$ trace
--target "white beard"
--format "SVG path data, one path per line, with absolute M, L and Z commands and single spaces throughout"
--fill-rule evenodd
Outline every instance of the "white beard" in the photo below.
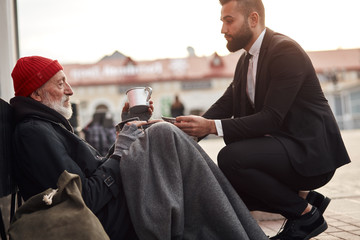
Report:
M 47 92 L 45 92 L 43 101 L 41 102 L 45 105 L 53 109 L 59 113 L 67 119 L 70 119 L 73 113 L 73 111 L 71 105 L 70 103 L 69 106 L 64 106 L 65 102 L 68 100 L 68 96 L 64 95 L 61 100 L 60 102 L 57 102 L 50 100 Z

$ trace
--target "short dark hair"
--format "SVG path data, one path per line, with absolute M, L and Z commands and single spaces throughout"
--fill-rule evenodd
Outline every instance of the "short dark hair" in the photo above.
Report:
M 251 12 L 255 12 L 254 11 L 258 13 L 260 17 L 260 25 L 261 23 L 264 27 L 265 25 L 265 11 L 264 6 L 262 2 L 262 0 L 219 0 L 221 5 L 223 6 L 223 5 L 232 1 L 233 1 L 237 2 L 238 6 L 243 8 L 240 9 L 244 9 L 243 14 L 247 17 L 249 16 Z

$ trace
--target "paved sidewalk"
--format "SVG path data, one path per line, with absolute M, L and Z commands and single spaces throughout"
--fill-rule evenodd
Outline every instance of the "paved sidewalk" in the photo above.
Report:
M 324 215 L 328 225 L 328 229 L 323 233 L 310 240 L 360 240 L 360 154 L 360 129 L 358 130 L 342 131 L 343 138 L 352 162 L 349 164 L 338 169 L 332 180 L 325 186 L 317 190 L 332 199 Z M 283 222 L 283 218 L 279 215 L 260 212 L 253 212 L 253 215 L 266 234 L 272 236 L 276 234 Z M 201 141 L 200 144 L 215 162 L 218 151 L 224 146 L 222 139 L 216 138 L 212 138 Z

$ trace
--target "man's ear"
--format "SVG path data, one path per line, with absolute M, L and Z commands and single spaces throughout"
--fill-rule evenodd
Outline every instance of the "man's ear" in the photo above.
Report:
M 30 94 L 30 97 L 35 100 L 40 102 L 42 99 L 38 92 L 38 90 L 36 90 Z
M 251 14 L 250 12 L 249 19 L 249 23 L 251 27 L 256 27 L 259 23 L 259 16 L 257 12 L 252 12 Z

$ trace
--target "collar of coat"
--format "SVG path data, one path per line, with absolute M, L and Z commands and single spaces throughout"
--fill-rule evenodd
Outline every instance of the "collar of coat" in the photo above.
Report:
M 73 129 L 68 120 L 64 118 L 61 114 L 45 105 L 29 97 L 18 96 L 10 99 L 10 104 L 13 108 L 14 118 L 16 124 L 22 121 L 26 118 L 36 118 L 51 122 L 59 125 L 63 127 L 69 131 L 73 132 Z

